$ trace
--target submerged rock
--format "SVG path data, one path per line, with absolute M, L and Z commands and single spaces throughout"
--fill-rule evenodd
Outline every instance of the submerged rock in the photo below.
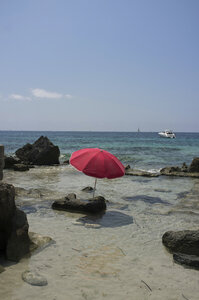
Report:
M 59 147 L 54 145 L 47 137 L 42 136 L 32 144 L 27 144 L 15 152 L 16 155 L 19 159 L 27 164 L 40 165 L 50 165 L 59 164 L 59 160 L 60 152 Z
M 52 208 L 58 210 L 64 210 L 72 212 L 81 212 L 93 214 L 97 214 L 102 212 L 106 210 L 106 202 L 104 197 L 100 196 L 94 197 L 93 199 L 85 200 L 76 199 L 76 195 L 74 194 L 70 194 L 65 197 L 65 198 L 60 200 L 56 200 L 52 205 Z
M 27 270 L 22 273 L 22 279 L 29 284 L 35 286 L 44 286 L 48 284 L 47 280 L 44 276 L 40 274 L 36 271 L 32 270 L 32 271 Z

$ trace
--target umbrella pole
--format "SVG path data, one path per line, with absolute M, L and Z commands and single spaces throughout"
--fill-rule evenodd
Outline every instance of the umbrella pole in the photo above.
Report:
M 93 192 L 93 199 L 94 197 L 96 188 L 97 178 L 95 178 L 95 182 Z

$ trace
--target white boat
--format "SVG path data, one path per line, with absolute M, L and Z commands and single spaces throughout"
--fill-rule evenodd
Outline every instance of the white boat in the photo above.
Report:
M 161 137 L 170 138 L 175 138 L 176 137 L 172 130 L 166 130 L 158 133 Z

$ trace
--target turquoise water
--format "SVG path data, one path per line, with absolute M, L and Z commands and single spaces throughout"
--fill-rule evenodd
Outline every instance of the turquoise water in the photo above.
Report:
M 82 191 L 85 186 L 94 186 L 94 178 L 85 175 L 66 163 L 55 166 L 39 166 L 32 168 L 27 172 L 18 172 L 5 168 L 3 181 L 14 185 L 16 194 L 15 199 L 16 205 L 27 214 L 29 225 L 29 231 L 35 232 L 43 236 L 48 236 L 53 239 L 54 243 L 37 252 L 29 258 L 24 258 L 18 264 L 10 265 L 4 262 L 6 271 L 1 274 L 1 280 L 0 299 L 9 300 L 43 299 L 72 300 L 99 300 L 104 299 L 113 300 L 152 299 L 156 300 L 181 299 L 187 299 L 198 300 L 199 289 L 198 280 L 198 271 L 188 269 L 173 263 L 172 255 L 167 252 L 162 244 L 162 235 L 169 230 L 199 229 L 199 209 L 198 200 L 199 178 L 161 176 L 153 178 L 149 178 L 138 176 L 124 176 L 113 180 L 101 179 L 97 181 L 96 195 L 104 196 L 107 201 L 107 209 L 105 214 L 95 218 L 79 214 L 51 210 L 51 204 L 55 199 L 59 199 L 70 193 L 75 193 L 78 199 L 90 199 L 93 195 Z M 73 151 L 87 147 L 98 147 L 106 149 L 114 154 L 125 164 L 129 163 L 132 167 L 146 169 L 159 169 L 167 165 L 181 165 L 184 161 L 189 165 L 194 156 L 198 156 L 199 142 L 199 133 L 176 133 L 176 139 L 166 139 L 159 137 L 157 133 L 97 132 L 18 132 L 0 131 L 0 144 L 5 144 L 5 154 L 12 154 L 20 147 L 28 142 L 32 143 L 42 135 L 47 136 L 54 144 L 59 146 L 61 153 L 61 160 L 70 156 Z M 48 285 L 43 287 L 35 287 L 23 282 L 21 275 L 25 270 L 35 271 L 46 278 Z M 143 282 L 147 283 L 152 288 L 151 292 Z
M 48 137 L 54 144 L 59 146 L 61 153 L 61 160 L 69 158 L 72 152 L 82 148 L 93 147 L 98 147 L 109 151 L 115 155 L 121 160 L 123 164 L 129 164 L 135 168 L 139 168 L 148 170 L 153 169 L 159 169 L 168 165 L 181 165 L 184 161 L 189 165 L 194 157 L 199 155 L 199 133 L 176 133 L 176 139 L 166 139 L 158 136 L 157 132 L 74 132 L 69 132 L 21 131 L 0 131 L 0 143 L 5 145 L 5 154 L 12 154 L 26 143 L 32 143 L 42 135 Z

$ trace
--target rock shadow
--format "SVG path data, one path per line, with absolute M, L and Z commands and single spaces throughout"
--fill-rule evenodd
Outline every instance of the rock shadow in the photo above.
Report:
M 96 228 L 107 227 L 112 228 L 124 226 L 135 223 L 133 221 L 133 217 L 126 214 L 122 213 L 118 211 L 110 210 L 103 214 L 95 216 L 85 216 L 78 219 L 77 222 L 90 227 Z

